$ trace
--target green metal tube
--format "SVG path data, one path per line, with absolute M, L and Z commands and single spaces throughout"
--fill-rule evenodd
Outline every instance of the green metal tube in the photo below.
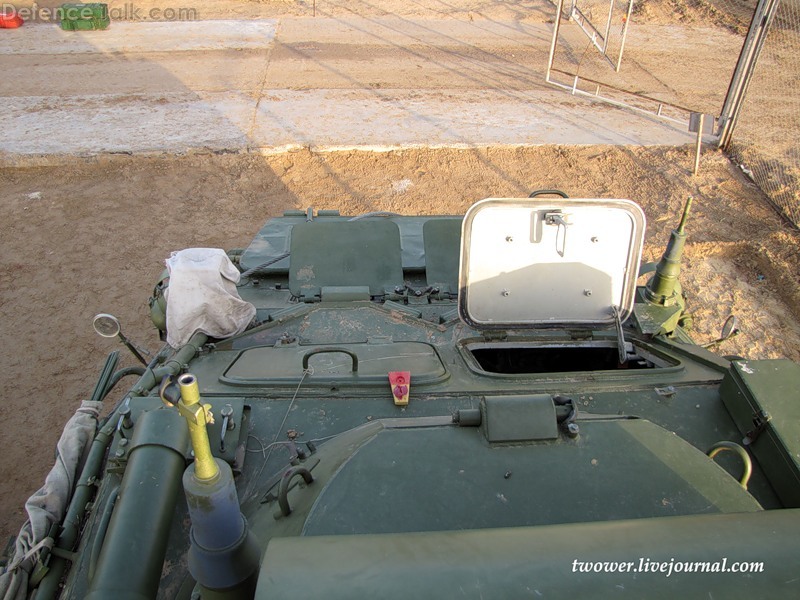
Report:
M 164 376 L 179 374 L 199 351 L 208 339 L 206 335 L 202 333 L 195 333 L 186 344 L 179 349 L 164 365 L 155 369 L 148 369 L 132 388 L 133 395 L 145 395 L 157 385 L 160 383 Z
M 103 398 L 108 395 L 119 382 L 124 378 L 132 375 L 136 375 L 140 377 L 144 375 L 146 371 L 146 367 L 136 366 L 126 367 L 113 372 L 113 376 L 109 380 L 105 390 Z
M 162 409 L 145 412 L 138 420 L 132 441 L 128 462 L 120 488 L 119 496 L 105 538 L 93 542 L 103 544 L 87 599 L 96 600 L 111 598 L 126 600 L 153 598 L 157 593 L 168 540 L 168 532 L 173 518 L 185 464 L 185 452 L 188 446 L 188 432 L 182 418 L 175 411 Z
M 645 288 L 645 295 L 650 302 L 657 304 L 664 304 L 674 296 L 678 287 L 678 279 L 681 269 L 681 259 L 686 240 L 685 226 L 693 200 L 690 196 L 686 202 L 679 225 L 672 233 L 666 249 L 656 268 L 656 272 Z
M 119 351 L 113 351 L 108 356 L 94 389 L 91 399 L 93 401 L 102 401 L 108 391 L 114 385 L 110 382 L 114 380 L 115 371 L 119 358 Z
M 66 551 L 73 550 L 78 540 L 81 525 L 87 506 L 97 492 L 97 486 L 93 483 L 100 475 L 106 452 L 112 440 L 118 419 L 116 411 L 106 418 L 105 423 L 94 439 L 55 544 L 55 548 Z M 167 374 L 177 375 L 207 341 L 207 335 L 197 332 L 165 365 L 154 370 L 148 368 L 133 387 L 139 395 L 146 395 Z M 52 554 L 47 572 L 36 591 L 35 598 L 39 600 L 51 600 L 57 596 L 61 580 L 68 567 L 68 560 Z M 109 385 L 106 379 L 105 389 Z
M 655 274 L 648 285 L 647 289 L 652 300 L 666 299 L 673 295 L 681 268 L 681 257 L 685 243 L 687 237 L 685 233 L 677 233 L 677 230 L 672 233 L 666 250 L 658 264 Z
M 112 439 L 116 424 L 116 419 L 111 418 L 95 437 L 62 525 L 61 530 L 56 542 L 56 548 L 68 551 L 72 550 L 78 538 L 81 522 L 87 506 L 96 492 L 96 486 L 92 483 L 100 472 L 105 454 Z M 48 572 L 39 585 L 35 596 L 37 600 L 50 600 L 56 597 L 59 590 L 59 585 L 68 565 L 68 561 L 52 554 Z

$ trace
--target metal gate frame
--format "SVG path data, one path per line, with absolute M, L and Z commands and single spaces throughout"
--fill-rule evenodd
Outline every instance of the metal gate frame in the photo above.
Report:
M 654 104 L 655 108 L 651 110 L 639 107 L 601 95 L 600 91 L 603 84 L 584 78 L 584 80 L 596 85 L 594 93 L 587 92 L 579 88 L 580 77 L 576 74 L 572 74 L 553 68 L 555 54 L 561 23 L 565 0 L 557 0 L 554 26 L 545 78 L 547 83 L 566 90 L 572 94 L 586 96 L 612 105 L 669 121 L 673 123 L 688 127 L 692 111 L 683 107 L 675 106 L 654 98 L 631 92 L 624 92 L 627 94 Z M 551 76 L 555 71 L 573 78 L 571 86 L 557 81 Z M 669 116 L 663 113 L 663 109 L 667 106 L 685 114 L 685 117 L 680 119 Z M 616 65 L 604 53 L 604 58 L 618 71 L 621 64 L 624 42 Z M 629 0 L 629 8 L 624 31 L 626 37 L 634 0 Z M 597 48 L 602 51 L 592 36 L 581 26 L 584 31 Z M 572 19 L 576 0 L 572 0 L 569 19 Z M 597 35 L 603 39 L 606 46 L 607 37 L 600 36 L 597 31 Z M 609 11 L 609 25 L 611 20 L 613 10 Z M 592 26 L 592 30 L 596 32 L 596 28 Z
M 612 24 L 615 0 L 609 0 L 609 10 L 604 35 L 600 32 L 578 6 L 578 0 L 572 0 L 570 11 L 570 18 L 574 20 L 581 28 L 594 45 L 603 56 L 614 68 L 616 72 L 620 71 L 628 28 L 633 8 L 634 0 L 628 0 L 628 6 L 623 28 L 619 54 L 615 62 L 608 55 L 608 42 Z M 598 38 L 603 44 L 598 43 Z
M 755 10 L 723 103 L 719 117 L 704 115 L 710 123 L 716 123 L 716 127 L 712 127 L 714 143 L 724 151 L 730 146 L 736 125 L 767 35 L 781 0 L 759 0 Z M 547 83 L 567 90 L 574 95 L 584 95 L 623 108 L 663 119 L 681 125 L 691 124 L 700 115 L 686 108 L 669 104 L 642 94 L 624 92 L 639 99 L 655 103 L 656 109 L 650 110 L 600 95 L 601 83 L 583 78 L 597 87 L 593 93 L 582 90 L 577 86 L 581 80 L 578 75 L 554 69 L 553 65 L 564 8 L 565 0 L 557 0 L 554 26 L 545 78 Z M 577 5 L 577 0 L 570 0 L 569 18 L 575 21 L 608 62 L 619 72 L 634 0 L 629 0 L 628 11 L 624 27 L 620 53 L 615 64 L 606 54 L 613 10 L 613 0 L 611 0 L 605 34 L 601 33 L 586 17 Z M 665 106 L 686 114 L 686 118 L 677 119 L 662 113 Z M 555 80 L 552 76 L 554 71 L 573 78 L 571 85 Z

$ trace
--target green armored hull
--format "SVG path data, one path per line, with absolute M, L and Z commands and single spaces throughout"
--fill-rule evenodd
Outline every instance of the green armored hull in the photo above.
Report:
M 167 345 L 142 368 L 114 374 L 116 355 L 110 357 L 94 395 L 99 402 L 121 378 L 133 374 L 139 379 L 87 440 L 88 458 L 75 468 L 77 483 L 41 544 L 4 577 L 21 576 L 36 598 L 409 598 L 633 597 L 795 597 L 800 591 L 800 414 L 797 401 L 800 367 L 788 361 L 748 361 L 720 357 L 689 339 L 678 277 L 686 214 L 660 264 L 639 266 L 645 215 L 629 201 L 541 198 L 484 200 L 462 216 L 406 217 L 383 212 L 349 218 L 332 211 L 292 212 L 267 222 L 244 252 L 195 249 L 172 256 L 150 302 L 154 321 Z M 106 336 L 118 335 L 114 319 L 100 314 L 95 325 Z M 649 284 L 637 287 L 638 274 L 653 271 Z

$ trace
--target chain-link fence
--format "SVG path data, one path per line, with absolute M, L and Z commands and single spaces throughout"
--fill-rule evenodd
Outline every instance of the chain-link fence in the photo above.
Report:
M 765 10 L 766 28 L 762 46 L 752 69 L 730 142 L 726 146 L 729 154 L 772 200 L 791 222 L 800 227 L 800 148 L 798 142 L 800 138 L 800 0 L 777 0 Z
M 580 90 L 688 124 L 689 116 L 692 112 L 719 115 L 757 0 L 635 0 L 631 6 L 630 0 L 563 0 L 562 20 L 553 54 L 551 78 L 554 83 L 571 85 Z M 606 46 L 605 55 L 597 50 Z M 598 33 L 604 36 L 598 44 Z
M 800 225 L 800 89 L 800 0 L 635 0 L 632 6 L 630 0 L 552 0 L 563 9 L 554 37 L 547 80 L 575 93 L 588 94 L 687 125 L 693 112 L 719 117 L 714 130 L 724 148 L 795 225 Z

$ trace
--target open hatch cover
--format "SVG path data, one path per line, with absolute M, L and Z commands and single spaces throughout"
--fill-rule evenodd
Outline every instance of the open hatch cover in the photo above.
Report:
M 629 200 L 540 198 L 530 199 L 489 199 L 474 204 L 465 216 L 463 224 L 459 280 L 459 317 L 475 329 L 511 329 L 544 328 L 586 329 L 611 327 L 625 321 L 631 313 L 645 227 L 645 216 L 640 207 Z

